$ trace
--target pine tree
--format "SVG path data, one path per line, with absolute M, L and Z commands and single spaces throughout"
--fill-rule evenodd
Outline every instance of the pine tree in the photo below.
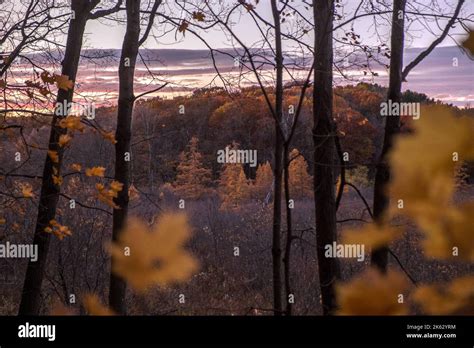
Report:
M 248 199 L 250 194 L 248 181 L 243 168 L 242 164 L 238 163 L 236 164 L 226 164 L 223 168 L 219 180 L 219 193 L 222 203 L 221 207 L 224 209 L 235 209 L 239 204 Z
M 302 198 L 311 196 L 312 192 L 312 177 L 309 175 L 307 162 L 297 149 L 293 149 L 290 154 L 289 175 L 290 192 L 292 197 L 297 198 Z
M 254 183 L 252 187 L 252 196 L 259 200 L 264 200 L 267 194 L 272 190 L 273 182 L 273 172 L 271 166 L 269 162 L 264 163 L 259 165 L 257 169 L 256 176 Z
M 207 186 L 211 180 L 211 171 L 203 166 L 202 159 L 202 155 L 198 150 L 198 143 L 199 141 L 197 137 L 193 137 L 187 146 L 187 149 L 180 154 L 180 162 L 177 168 L 178 173 L 174 185 L 175 190 L 182 198 L 191 199 L 197 199 L 199 198 L 208 191 Z

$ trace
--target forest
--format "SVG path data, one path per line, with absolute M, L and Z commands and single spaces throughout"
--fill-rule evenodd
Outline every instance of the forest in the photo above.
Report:
M 0 315 L 152 315 L 205 316 L 420 315 L 474 315 L 474 106 L 474 5 L 466 0 L 301 0 L 187 0 L 72 0 L 5 0 L 0 2 Z

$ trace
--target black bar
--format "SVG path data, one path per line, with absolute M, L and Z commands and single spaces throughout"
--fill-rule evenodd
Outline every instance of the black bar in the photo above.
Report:
M 432 346 L 440 345 L 472 347 L 474 342 L 474 322 L 472 317 L 420 316 L 386 317 L 222 317 L 215 316 L 207 317 L 182 317 L 174 316 L 152 317 L 72 317 L 0 317 L 0 348 L 7 348 L 11 345 L 40 344 L 54 345 L 59 344 L 99 344 L 126 344 L 132 346 L 143 344 L 228 344 L 313 344 L 353 346 L 359 344 Z M 27 323 L 31 325 L 55 325 L 55 340 L 51 342 L 46 338 L 18 338 L 19 326 Z M 433 334 L 455 334 L 456 338 L 408 338 L 406 334 Z

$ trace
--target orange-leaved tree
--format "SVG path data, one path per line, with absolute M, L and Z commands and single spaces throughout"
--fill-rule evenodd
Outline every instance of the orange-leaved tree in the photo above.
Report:
M 467 117 L 456 117 L 448 106 L 435 106 L 422 107 L 420 120 L 413 123 L 414 128 L 413 133 L 398 137 L 395 142 L 393 149 L 388 155 L 393 175 L 389 184 L 391 203 L 382 223 L 370 224 L 359 230 L 345 232 L 342 242 L 350 244 L 362 244 L 373 250 L 378 250 L 382 247 L 388 247 L 389 243 L 402 237 L 404 232 L 403 228 L 390 223 L 395 218 L 403 218 L 411 220 L 422 233 L 424 237 L 422 245 L 425 256 L 442 260 L 457 260 L 469 262 L 474 261 L 474 235 L 471 230 L 474 223 L 474 200 L 459 203 L 453 198 L 456 191 L 456 171 L 459 161 L 474 161 L 474 140 L 472 136 L 474 129 L 474 121 Z M 382 315 L 405 314 L 410 311 L 409 302 L 416 303 L 425 314 L 474 314 L 474 276 L 470 275 L 458 277 L 447 283 L 420 284 L 412 291 L 404 275 L 392 270 L 387 273 L 374 269 L 370 269 L 344 285 L 338 285 L 337 290 L 340 314 L 359 315 Z
M 312 197 L 312 176 L 308 172 L 308 165 L 305 159 L 299 152 L 297 149 L 293 149 L 290 154 L 289 174 L 289 181 L 291 189 L 291 196 L 295 198 Z
M 222 202 L 221 209 L 234 209 L 242 202 L 249 198 L 250 190 L 249 184 L 241 163 L 231 163 L 229 164 L 225 164 L 220 174 L 218 191 Z
M 263 201 L 266 197 L 271 191 L 273 186 L 273 171 L 269 162 L 266 162 L 259 165 L 256 172 L 256 176 L 251 189 L 253 198 Z
M 209 191 L 208 186 L 211 181 L 211 170 L 204 167 L 202 159 L 202 155 L 198 150 L 198 143 L 199 141 L 197 137 L 192 137 L 187 147 L 186 151 L 181 152 L 180 157 L 180 162 L 177 168 L 177 176 L 174 185 L 175 191 L 182 197 L 188 199 L 198 199 L 204 194 Z

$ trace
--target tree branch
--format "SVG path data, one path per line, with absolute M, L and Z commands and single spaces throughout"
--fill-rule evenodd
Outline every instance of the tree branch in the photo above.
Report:
M 92 13 L 89 15 L 89 19 L 97 19 L 111 14 L 119 11 L 121 6 L 123 2 L 123 0 L 118 0 L 117 4 L 113 7 L 109 9 L 103 10 L 99 10 L 94 13 Z
M 459 0 L 454 13 L 448 22 L 441 35 L 437 39 L 432 42 L 428 48 L 423 51 L 412 61 L 403 69 L 402 76 L 402 81 L 406 82 L 406 78 L 410 71 L 417 65 L 433 51 L 433 49 L 445 39 L 458 16 L 462 6 L 465 0 Z

